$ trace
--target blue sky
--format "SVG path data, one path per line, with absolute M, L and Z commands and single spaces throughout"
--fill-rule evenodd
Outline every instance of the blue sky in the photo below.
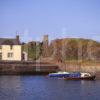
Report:
M 22 41 L 37 40 L 41 40 L 43 35 L 48 33 L 50 40 L 57 38 L 71 37 L 80 38 L 88 38 L 100 41 L 100 0 L 0 0 L 0 37 L 15 37 L 16 33 L 20 35 Z

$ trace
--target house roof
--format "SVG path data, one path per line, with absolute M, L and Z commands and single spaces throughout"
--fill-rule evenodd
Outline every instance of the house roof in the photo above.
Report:
M 20 45 L 20 41 L 19 41 L 15 38 L 16 39 L 10 38 L 0 38 L 0 45 Z

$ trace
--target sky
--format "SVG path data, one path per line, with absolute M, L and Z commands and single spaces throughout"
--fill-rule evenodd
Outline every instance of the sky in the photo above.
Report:
M 9 37 L 11 38 L 16 36 L 17 35 L 15 34 L 20 35 L 21 41 L 25 42 L 37 40 L 42 40 L 43 36 L 44 35 L 48 34 L 49 35 L 49 39 L 52 40 L 58 38 L 86 38 L 93 39 L 99 41 L 100 41 L 100 0 L 0 0 L 0 37 Z

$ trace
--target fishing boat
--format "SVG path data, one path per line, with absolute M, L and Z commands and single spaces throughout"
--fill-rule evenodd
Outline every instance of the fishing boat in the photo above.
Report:
M 53 77 L 60 78 L 67 80 L 94 80 L 96 76 L 89 73 L 85 73 L 77 72 L 59 72 L 55 73 L 51 73 L 50 72 L 49 77 Z

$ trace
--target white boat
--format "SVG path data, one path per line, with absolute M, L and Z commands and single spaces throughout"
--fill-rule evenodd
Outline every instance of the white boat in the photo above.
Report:
M 63 72 L 59 71 L 61 72 L 51 73 L 50 72 L 49 77 L 60 77 L 58 78 L 64 77 L 70 74 L 68 73 L 70 72 Z

